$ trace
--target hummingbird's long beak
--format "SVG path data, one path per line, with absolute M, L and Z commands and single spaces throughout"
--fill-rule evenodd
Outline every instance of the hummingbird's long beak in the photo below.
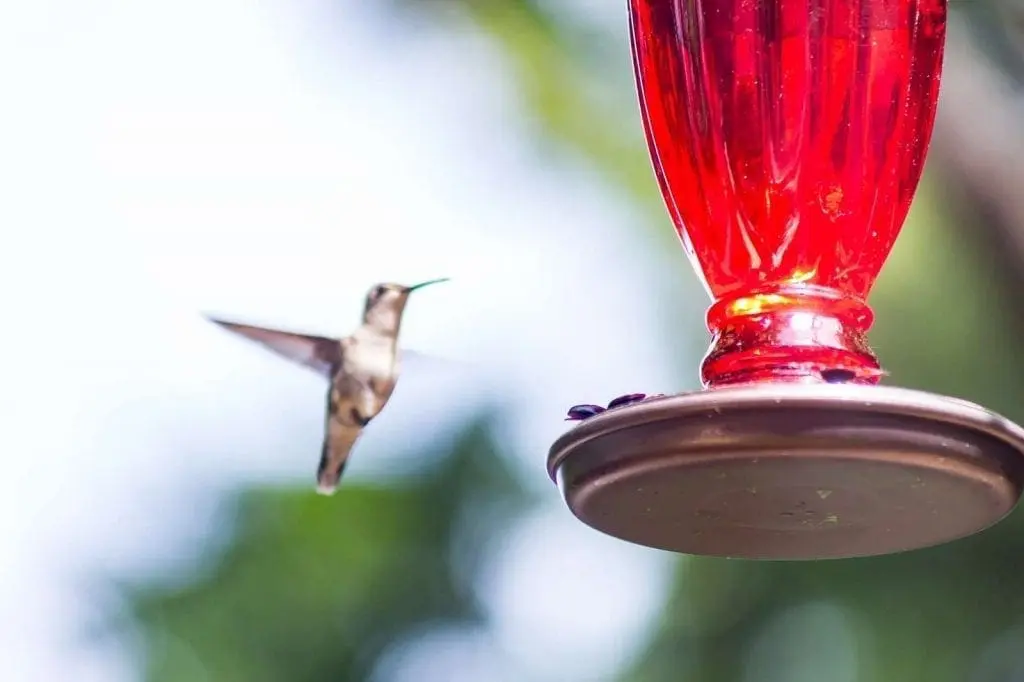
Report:
M 418 289 L 434 284 L 449 281 L 450 278 L 439 278 L 437 279 L 429 280 L 407 288 L 407 293 L 410 293 Z

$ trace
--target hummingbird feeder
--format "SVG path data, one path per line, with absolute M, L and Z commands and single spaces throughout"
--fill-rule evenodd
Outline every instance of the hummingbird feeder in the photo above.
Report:
M 950 397 L 877 385 L 883 373 L 865 338 L 874 318 L 866 299 L 902 227 L 921 175 L 935 116 L 946 31 L 946 0 L 629 0 L 631 47 L 643 125 L 657 180 L 683 247 L 713 299 L 706 321 L 714 341 L 700 368 L 704 390 L 671 396 L 627 395 L 607 406 L 578 405 L 569 417 L 581 421 L 552 445 L 547 465 L 574 515 L 597 530 L 634 543 L 691 554 L 761 559 L 810 559 L 878 555 L 935 545 L 981 531 L 1010 513 L 1024 486 L 1024 428 L 977 405 Z

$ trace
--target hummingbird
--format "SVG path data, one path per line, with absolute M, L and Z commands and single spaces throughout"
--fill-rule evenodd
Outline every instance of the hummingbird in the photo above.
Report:
M 448 281 L 447 277 L 408 286 L 392 283 L 375 284 L 367 293 L 361 324 L 351 335 L 339 339 L 247 325 L 206 315 L 207 319 L 228 330 L 260 344 L 277 354 L 312 370 L 329 380 L 323 445 L 317 473 L 317 492 L 324 495 L 333 495 L 347 462 L 350 452 L 366 426 L 379 414 L 391 396 L 399 376 L 398 337 L 403 313 L 411 293 L 433 284 Z

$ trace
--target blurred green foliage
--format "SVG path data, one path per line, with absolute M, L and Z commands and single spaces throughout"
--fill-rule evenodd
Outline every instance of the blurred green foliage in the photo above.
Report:
M 141 588 L 132 595 L 146 644 L 147 679 L 153 682 L 284 682 L 366 679 L 387 647 L 423 627 L 480 619 L 472 588 L 475 565 L 488 538 L 501 534 L 530 503 L 523 489 L 504 468 L 485 419 L 473 425 L 431 474 L 401 487 L 374 489 L 349 486 L 327 503 L 303 490 L 250 490 L 238 500 L 236 537 L 210 571 L 181 589 Z M 947 546 L 891 557 L 836 562 L 779 563 L 680 558 L 675 585 L 666 599 L 659 629 L 622 682 L 694 682 L 850 680 L 1009 681 L 1024 672 L 1013 652 L 1024 644 L 1024 574 L 1024 529 L 1020 512 L 993 530 Z M 895 383 L 969 398 L 1021 420 L 1024 365 L 1012 332 L 1021 321 L 1007 319 L 1009 291 L 969 225 L 981 218 L 943 203 L 941 169 L 930 169 L 907 227 L 872 299 L 878 319 L 872 339 Z M 652 245 L 676 248 L 650 167 L 638 119 L 626 45 L 579 10 L 539 0 L 392 0 L 388 12 L 420 12 L 439 30 L 474 29 L 486 34 L 505 57 L 531 132 L 539 139 L 575 156 L 648 217 Z M 1003 632 L 1011 640 L 988 672 L 976 670 L 981 652 Z M 687 327 L 682 334 L 703 334 L 700 328 Z M 689 268 L 680 251 L 680 273 Z
M 311 682 L 367 679 L 386 648 L 424 628 L 477 623 L 482 618 L 471 582 L 491 538 L 499 537 L 530 501 L 491 440 L 490 416 L 471 424 L 456 442 L 431 443 L 426 449 L 441 451 L 436 467 L 408 483 L 385 488 L 349 486 L 328 501 L 307 489 L 245 490 L 235 502 L 236 529 L 231 544 L 210 570 L 184 588 L 158 589 L 145 586 L 128 589 L 134 617 L 144 625 L 146 679 L 158 682 L 213 680 L 220 682 Z

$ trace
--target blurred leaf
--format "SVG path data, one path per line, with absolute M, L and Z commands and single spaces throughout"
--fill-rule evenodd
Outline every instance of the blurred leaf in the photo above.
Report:
M 969 29 L 976 39 L 976 43 L 983 53 L 997 65 L 1019 87 L 1024 85 L 1024 5 L 1018 0 L 995 0 L 983 1 L 975 0 L 954 4 L 950 9 L 967 17 Z
M 943 206 L 937 194 L 941 190 L 932 174 L 920 190 L 908 223 L 879 281 L 878 290 L 871 299 L 878 318 L 871 339 L 885 367 L 892 372 L 890 383 L 951 395 L 978 402 L 1016 418 L 1024 418 L 1019 398 L 1024 387 L 1024 360 L 1014 337 L 1018 322 L 1012 319 L 1013 308 L 1006 299 L 1007 291 L 997 272 L 992 269 L 972 226 L 973 218 Z
M 237 504 L 237 537 L 210 572 L 182 590 L 134 588 L 135 611 L 146 641 L 148 681 L 169 682 L 211 679 L 220 682 L 304 682 L 366 679 L 384 650 L 403 635 L 431 623 L 472 623 L 480 620 L 471 582 L 473 572 L 457 565 L 459 560 L 474 562 L 487 546 L 482 542 L 456 553 L 458 536 L 467 516 L 491 536 L 513 521 L 527 500 L 490 439 L 487 421 L 477 422 L 463 435 L 435 472 L 403 488 L 343 487 L 328 500 L 309 491 L 254 490 L 243 493 Z
M 511 82 L 522 101 L 524 122 L 534 122 L 531 132 L 544 142 L 536 148 L 545 153 L 552 143 L 576 155 L 610 187 L 621 192 L 651 218 L 651 224 L 659 227 L 653 234 L 660 240 L 674 238 L 671 229 L 665 229 L 666 217 L 643 136 L 633 84 L 628 44 L 589 22 L 588 17 L 565 10 L 556 14 L 551 8 L 557 4 L 535 0 L 392 0 L 395 6 L 407 11 L 431 12 L 438 20 L 467 22 L 490 39 L 509 65 Z M 625 3 L 621 13 L 625 24 Z

